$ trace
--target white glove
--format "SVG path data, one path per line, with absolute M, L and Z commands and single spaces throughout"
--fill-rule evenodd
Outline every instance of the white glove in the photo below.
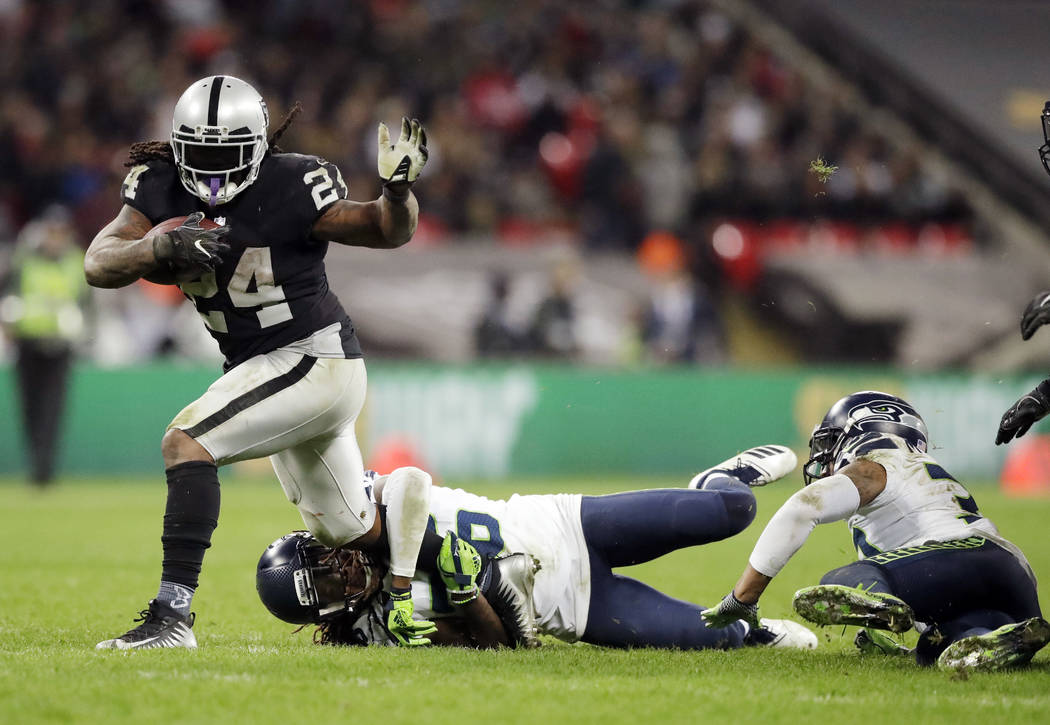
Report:
M 416 181 L 428 158 L 428 151 L 426 147 L 426 133 L 417 119 L 410 121 L 403 116 L 400 135 L 396 143 L 391 144 L 389 130 L 385 123 L 380 123 L 378 127 L 378 173 L 385 184 L 410 184 Z

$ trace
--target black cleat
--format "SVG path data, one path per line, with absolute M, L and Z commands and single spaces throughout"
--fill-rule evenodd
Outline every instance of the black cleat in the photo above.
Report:
M 139 617 L 133 621 L 142 623 L 117 638 L 105 640 L 96 644 L 96 649 L 115 649 L 122 650 L 184 647 L 192 649 L 198 647 L 192 629 L 195 615 L 191 613 L 188 617 L 184 617 L 169 606 L 156 600 L 150 600 L 148 609 L 139 611 Z

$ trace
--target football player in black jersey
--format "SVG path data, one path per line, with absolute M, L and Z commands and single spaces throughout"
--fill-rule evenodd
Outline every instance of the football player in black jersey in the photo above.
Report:
M 1019 438 L 1027 432 L 1031 426 L 1045 417 L 1050 413 L 1050 377 L 1041 382 L 1032 390 L 1017 400 L 1002 416 L 995 440 L 996 445 L 1008 443 L 1015 438 Z M 1050 290 L 1040 292 L 1031 299 L 1023 314 L 1020 325 L 1022 339 L 1028 341 L 1040 327 L 1050 322 Z M 1041 114 L 1041 123 L 1045 142 L 1038 150 L 1043 167 L 1050 175 L 1050 101 L 1047 101 Z
M 119 215 L 93 239 L 85 259 L 86 280 L 95 287 L 118 288 L 142 278 L 180 285 L 225 355 L 224 375 L 175 417 L 161 440 L 168 487 L 162 539 L 163 565 L 159 593 L 142 613 L 141 624 L 119 637 L 100 642 L 98 648 L 196 647 L 190 605 L 219 511 L 217 466 L 268 455 L 287 496 L 298 507 L 309 530 L 329 547 L 347 544 L 389 546 L 394 578 L 389 625 L 407 645 L 427 644 L 432 624 L 413 620 L 409 586 L 427 521 L 429 491 L 405 477 L 380 511 L 362 486 L 364 470 L 353 427 L 365 398 L 366 372 L 353 324 L 327 283 L 324 260 L 329 242 L 375 248 L 396 248 L 411 240 L 419 208 L 411 189 L 427 159 L 426 136 L 418 122 L 403 119 L 400 136 L 392 143 L 386 125 L 379 125 L 378 169 L 384 183 L 382 197 L 370 202 L 352 202 L 338 168 L 319 157 L 281 152 L 275 145 L 297 110 L 267 139 L 268 114 L 264 100 L 252 86 L 232 76 L 212 76 L 193 83 L 175 105 L 170 143 L 150 142 L 133 145 Z M 179 227 L 149 235 L 155 225 L 175 217 L 188 217 Z M 221 226 L 204 229 L 204 216 Z

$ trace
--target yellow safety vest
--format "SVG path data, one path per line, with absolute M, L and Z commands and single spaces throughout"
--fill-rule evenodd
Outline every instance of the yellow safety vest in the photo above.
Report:
M 84 254 L 78 248 L 67 252 L 56 260 L 37 254 L 30 254 L 15 262 L 13 291 L 19 302 L 13 323 L 14 334 L 21 338 L 74 340 L 84 327 L 79 303 L 87 288 L 83 272 Z

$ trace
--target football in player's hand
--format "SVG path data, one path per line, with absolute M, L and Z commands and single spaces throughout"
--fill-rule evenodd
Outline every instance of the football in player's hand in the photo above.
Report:
M 159 223 L 147 232 L 144 238 L 151 238 L 158 234 L 170 232 L 184 224 L 188 217 L 181 216 L 168 219 Z M 155 284 L 172 285 L 184 280 L 177 280 L 174 272 L 162 269 L 158 269 L 144 276 L 144 279 Z M 219 224 L 209 219 L 205 218 L 200 220 L 199 225 L 201 229 L 212 229 L 219 228 Z

